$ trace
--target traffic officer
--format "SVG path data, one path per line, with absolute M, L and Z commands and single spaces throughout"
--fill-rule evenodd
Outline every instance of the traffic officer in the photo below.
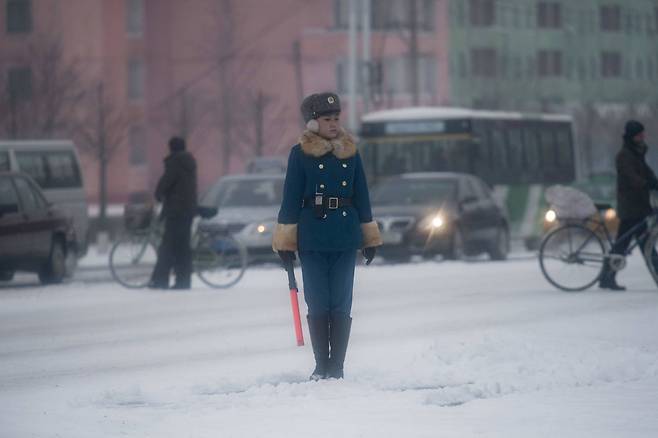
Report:
M 375 256 L 375 248 L 382 243 L 377 224 L 373 221 L 366 178 L 354 139 L 340 127 L 340 98 L 334 93 L 311 94 L 302 101 L 301 110 L 307 128 L 296 145 L 292 147 L 289 157 L 282 202 L 273 239 L 273 246 L 286 266 L 295 259 L 295 250 L 299 253 L 304 285 L 304 295 L 308 310 L 307 319 L 316 365 L 310 379 L 342 378 L 344 361 L 350 333 L 353 284 L 357 249 L 361 249 L 368 265 Z

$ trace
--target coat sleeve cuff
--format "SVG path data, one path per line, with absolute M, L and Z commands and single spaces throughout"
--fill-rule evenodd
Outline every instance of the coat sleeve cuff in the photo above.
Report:
M 383 243 L 379 230 L 378 224 L 374 221 L 369 222 L 360 224 L 363 237 L 363 247 L 373 247 L 382 245 Z
M 273 238 L 272 247 L 274 251 L 297 251 L 297 224 L 285 224 L 277 223 L 274 231 Z

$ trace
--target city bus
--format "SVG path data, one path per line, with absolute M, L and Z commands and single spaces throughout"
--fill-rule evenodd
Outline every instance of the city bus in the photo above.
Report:
M 536 244 L 541 233 L 545 203 L 543 193 L 546 187 L 555 184 L 569 184 L 575 181 L 577 168 L 572 119 L 569 115 L 536 114 L 496 111 L 486 111 L 444 107 L 414 107 L 373 112 L 363 116 L 360 128 L 360 151 L 369 183 L 375 183 L 386 177 L 408 172 L 433 172 L 438 171 L 463 172 L 477 175 L 491 186 L 498 201 L 507 208 L 512 237 L 523 238 L 530 247 Z

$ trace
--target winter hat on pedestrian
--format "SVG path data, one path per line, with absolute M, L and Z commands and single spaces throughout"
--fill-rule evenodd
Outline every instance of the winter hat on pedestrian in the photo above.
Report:
M 318 132 L 319 126 L 317 119 L 322 116 L 330 114 L 335 114 L 341 112 L 340 102 L 337 94 L 329 92 L 311 94 L 304 99 L 301 105 L 301 113 L 307 128 L 308 129 L 313 132 Z
M 173 137 L 169 140 L 168 144 L 171 152 L 177 152 L 185 150 L 186 146 L 186 143 L 184 139 L 179 137 Z
M 633 138 L 637 135 L 641 133 L 645 130 L 643 124 L 635 120 L 630 120 L 625 124 L 625 128 L 623 137 L 625 140 L 629 140 Z

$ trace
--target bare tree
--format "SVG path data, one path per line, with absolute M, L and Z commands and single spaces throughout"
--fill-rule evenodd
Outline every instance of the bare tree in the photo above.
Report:
M 284 108 L 280 105 L 275 105 L 276 100 L 261 90 L 256 92 L 248 93 L 244 101 L 244 118 L 239 125 L 244 128 L 239 131 L 240 135 L 236 136 L 240 143 L 248 146 L 239 150 L 243 158 L 250 158 L 263 156 L 268 144 L 278 146 L 277 143 L 283 139 L 285 129 L 285 125 L 278 120 L 277 115 L 285 113 Z M 267 114 L 274 115 L 267 118 Z
M 57 135 L 65 135 L 69 133 L 74 124 L 75 114 L 84 97 L 84 90 L 81 85 L 81 74 L 77 60 L 67 58 L 64 53 L 60 36 L 36 36 L 29 45 L 25 54 L 19 58 L 19 67 L 14 72 L 10 83 L 2 84 L 0 91 L 0 117 L 4 122 L 0 128 L 6 137 L 15 138 L 50 138 Z
M 86 118 L 82 119 L 76 130 L 80 148 L 98 163 L 99 175 L 99 228 L 104 231 L 107 227 L 107 169 L 116 152 L 124 142 L 128 127 L 128 121 L 121 109 L 116 107 L 109 97 L 105 90 L 105 85 L 102 81 L 96 84 L 94 93 L 89 96 L 85 113 Z

